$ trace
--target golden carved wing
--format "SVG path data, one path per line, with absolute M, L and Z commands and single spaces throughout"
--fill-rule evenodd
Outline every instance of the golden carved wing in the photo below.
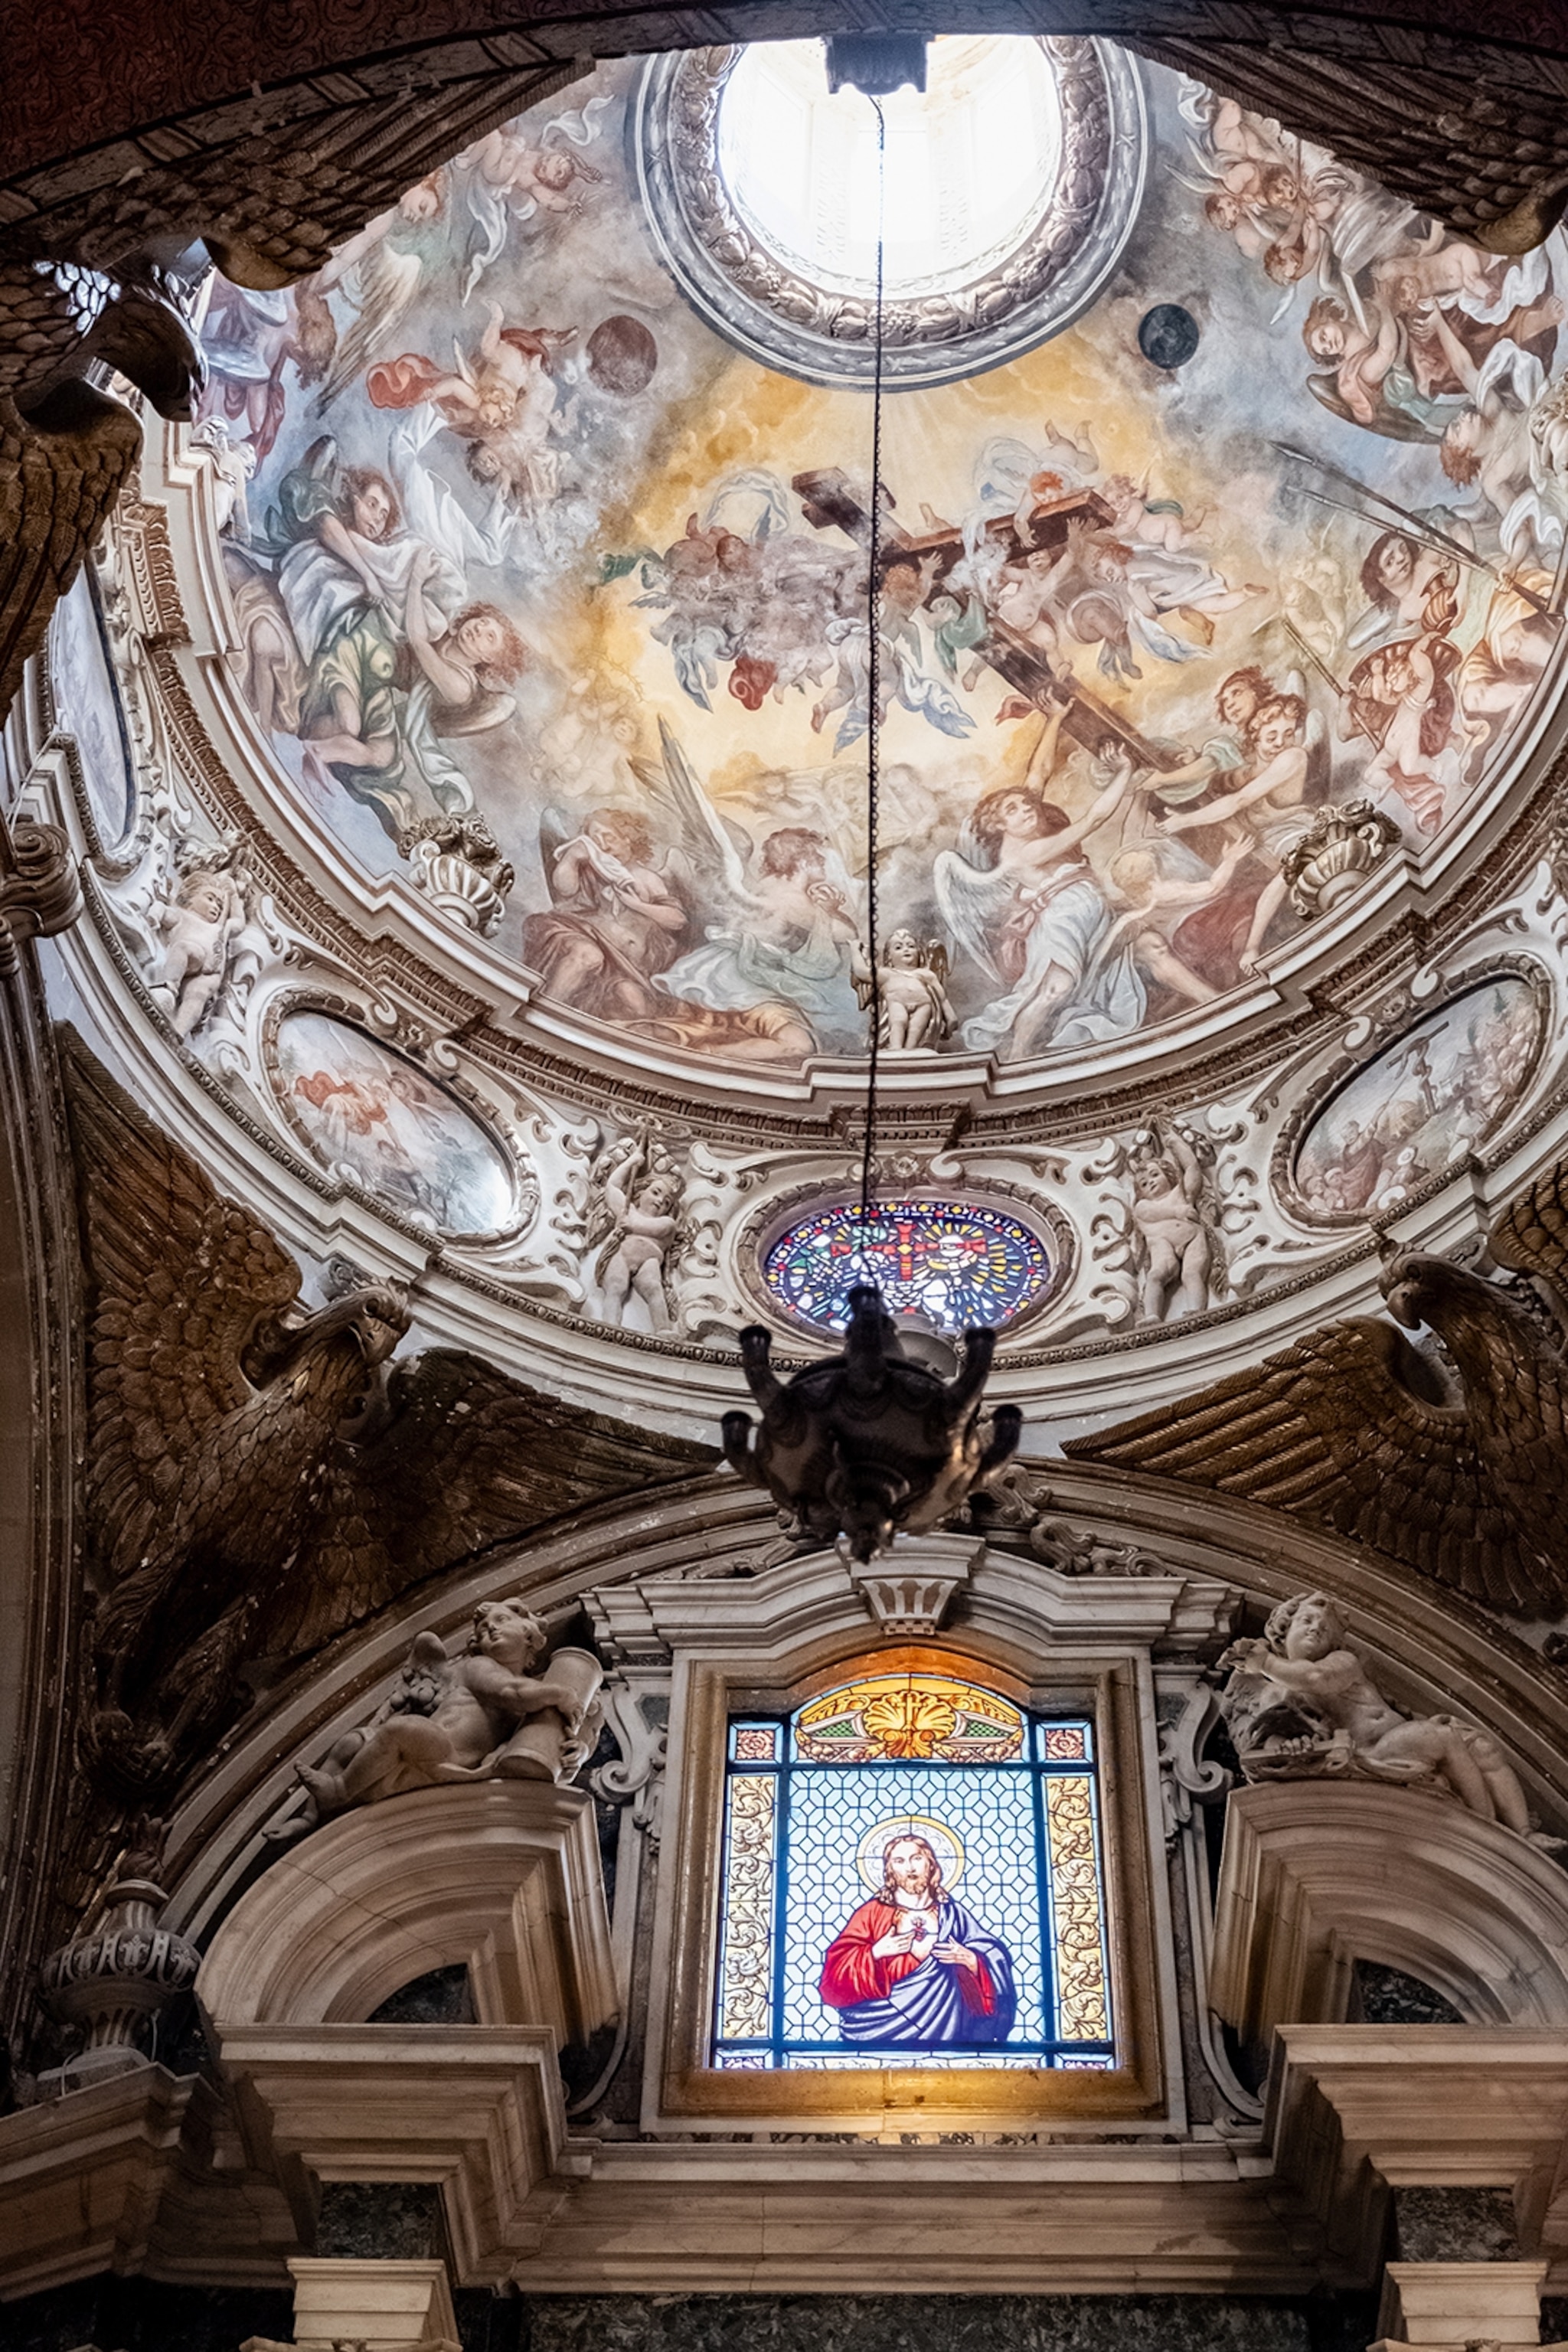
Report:
M 1391 1326 L 1369 1318 L 1339 1322 L 1184 1402 L 1067 1443 L 1071 1458 L 1152 1473 L 1289 1512 L 1361 1542 L 1493 1606 L 1535 1612 L 1542 1571 L 1523 1556 L 1461 1407 L 1446 1402 L 1433 1367 Z
M 247 1211 L 221 1197 L 186 1153 L 155 1129 L 68 1029 L 61 1033 L 67 1104 L 75 1150 L 89 1328 L 87 1490 L 95 1544 L 103 1566 L 115 1577 L 136 1566 L 195 1441 L 217 1419 L 253 1395 L 240 1361 L 247 1344 L 298 1297 L 300 1270 Z
M 0 716 L 19 685 L 24 662 L 41 645 L 55 602 L 68 590 L 88 550 L 94 542 L 137 460 L 142 438 L 140 424 L 125 406 L 78 381 L 60 389 L 36 422 L 26 419 L 0 388 Z
M 1517 1197 L 1494 1221 L 1489 1237 L 1489 1253 L 1497 1263 L 1511 1270 L 1543 1278 L 1561 1293 L 1568 1293 L 1568 1160 L 1559 1160 Z
M 271 1655 L 303 1655 L 412 1586 L 489 1549 L 601 1501 L 702 1475 L 720 1458 L 712 1447 L 648 1433 L 536 1391 L 466 1351 L 436 1349 L 392 1370 L 386 1408 L 361 1444 L 340 1446 L 333 1505 L 324 1517 L 321 1538 L 294 1564 L 271 1612 L 259 1645 Z

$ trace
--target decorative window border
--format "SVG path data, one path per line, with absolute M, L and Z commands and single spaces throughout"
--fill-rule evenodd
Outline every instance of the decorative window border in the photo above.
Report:
M 919 1196 L 962 1209 L 970 1206 L 995 1211 L 1035 1233 L 1047 1255 L 1050 1276 L 1039 1293 L 999 1328 L 999 1342 L 1005 1347 L 1038 1323 L 1067 1292 L 1077 1271 L 1079 1253 L 1078 1233 L 1068 1214 L 1043 1191 L 989 1177 L 974 1183 L 931 1180 L 879 1185 L 872 1198 L 874 1210 Z M 792 1227 L 816 1212 L 852 1208 L 858 1199 L 846 1186 L 810 1182 L 795 1186 L 758 1207 L 741 1228 L 734 1245 L 737 1274 L 764 1319 L 796 1346 L 806 1340 L 826 1345 L 828 1335 L 791 1310 L 770 1287 L 763 1270 L 771 1249 Z
M 1093 1725 L 1083 1714 L 1016 1709 L 975 1675 L 973 1662 L 932 1651 L 918 1681 L 979 1703 L 991 1717 L 979 1738 L 965 1731 L 957 1754 L 936 1748 L 872 1756 L 836 1754 L 809 1729 L 816 1698 L 790 1716 L 731 1717 L 728 1740 L 713 2054 L 719 2066 L 779 2073 L 816 2065 L 847 2072 L 859 2054 L 851 2044 L 792 2037 L 786 2024 L 788 1910 L 801 1861 L 792 1827 L 815 1776 L 869 1768 L 887 1798 L 886 1811 L 914 1824 L 904 1773 L 929 1774 L 945 1796 L 932 1801 L 939 1813 L 960 1804 L 968 1774 L 1002 1775 L 1013 1785 L 1012 1810 L 1028 1819 L 1027 1843 L 1009 1859 L 1033 1890 L 1043 1953 L 1032 1965 L 1016 1936 L 1009 1941 L 1020 1998 L 1039 1965 L 1039 2039 L 953 2047 L 939 2066 L 1104 2069 L 1114 2063 L 1114 2018 L 1110 2014 L 1109 1944 L 1099 1822 L 1099 1762 Z M 882 1655 L 873 1654 L 830 1690 L 833 1699 L 868 1692 L 903 1730 L 910 1717 Z M 736 1895 L 750 1886 L 754 1916 L 739 1935 Z M 1076 1990 L 1064 1973 L 1064 1956 L 1076 1944 L 1082 1962 Z
M 1095 1595 L 1085 1595 L 1076 1639 L 1052 1642 L 1046 1609 L 1036 1641 L 988 1628 L 983 1593 L 970 1593 L 970 1622 L 922 1643 L 874 1646 L 865 1619 L 825 1626 L 830 1588 L 840 1588 L 845 1570 L 788 1563 L 796 1595 L 787 1646 L 768 1654 L 768 1636 L 709 1639 L 689 1650 L 677 1636 L 670 1684 L 669 1785 L 654 1927 L 643 2126 L 651 2132 L 779 2128 L 877 2136 L 898 2129 L 1026 2131 L 1078 2123 L 1089 2129 L 1119 2118 L 1152 2129 L 1182 2118 L 1168 1893 L 1163 1864 L 1150 1646 L 1109 1625 L 1103 1641 L 1094 1636 Z M 1092 1723 L 1098 1755 L 1111 2011 L 1118 2063 L 1105 2071 L 876 2067 L 826 2071 L 720 2069 L 710 2063 L 717 1983 L 728 1730 L 733 1716 L 784 1713 L 874 1662 L 880 1672 L 931 1664 L 939 1655 L 946 1673 L 964 1668 L 1032 1713 L 1075 1713 Z M 995 1613 L 1003 1624 L 1020 1614 L 1011 1593 Z M 723 1588 L 677 1586 L 673 1591 L 717 1595 Z M 1014 1565 L 990 1556 L 1011 1584 Z

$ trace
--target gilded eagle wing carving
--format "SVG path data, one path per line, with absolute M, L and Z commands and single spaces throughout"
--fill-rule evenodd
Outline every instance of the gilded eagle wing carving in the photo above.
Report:
M 601 1501 L 703 1474 L 719 1460 L 713 1447 L 640 1432 L 615 1419 L 546 1395 L 465 1351 L 437 1349 L 390 1369 L 386 1412 L 361 1444 L 342 1446 L 334 1469 L 333 1498 L 318 1542 L 268 1617 L 267 1649 L 289 1655 L 304 1655 L 410 1587 L 491 1547 Z
M 1221 1381 L 1191 1400 L 1067 1442 L 1069 1457 L 1160 1475 L 1291 1513 L 1362 1543 L 1494 1607 L 1533 1612 L 1541 1576 L 1521 1553 L 1513 1522 L 1478 1446 L 1466 1409 L 1449 1401 L 1433 1367 L 1393 1326 L 1369 1318 L 1344 1320 L 1298 1341 L 1260 1365 Z
M 60 1041 L 78 1176 L 89 1315 L 88 1503 L 89 1542 L 110 1591 L 100 1612 L 99 1643 L 134 1664 L 113 1683 L 111 1704 L 143 1725 L 176 1721 L 182 1737 L 211 1732 L 226 1701 L 187 1697 L 198 1659 L 204 1685 L 233 1690 L 237 1667 L 264 1659 L 279 1672 L 416 1584 L 503 1540 L 599 1501 L 701 1474 L 719 1459 L 711 1447 L 635 1429 L 529 1387 L 468 1352 L 440 1349 L 389 1367 L 379 1388 L 375 1366 L 407 1323 L 401 1301 L 374 1286 L 313 1313 L 300 1304 L 300 1271 L 247 1208 L 223 1198 L 188 1155 L 151 1123 L 69 1030 Z M 341 1367 L 356 1311 L 376 1326 L 370 1356 L 323 1374 L 329 1352 Z M 342 1418 L 369 1394 L 357 1421 Z
M 255 1393 L 241 1363 L 247 1346 L 298 1301 L 300 1271 L 248 1212 L 222 1197 L 189 1156 L 142 1115 L 69 1029 L 60 1032 L 68 1108 L 77 1163 L 84 1253 L 90 1288 L 87 1496 L 99 1562 L 112 1579 L 139 1565 L 175 1501 L 181 1478 L 201 1439 Z

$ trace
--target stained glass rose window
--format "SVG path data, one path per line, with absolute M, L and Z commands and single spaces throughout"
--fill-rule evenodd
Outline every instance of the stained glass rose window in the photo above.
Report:
M 988 1204 L 920 1198 L 874 1203 L 864 1215 L 858 1203 L 840 1203 L 817 1211 L 781 1233 L 763 1252 L 761 1276 L 770 1294 L 792 1317 L 821 1331 L 837 1331 L 847 1322 L 847 1292 L 859 1282 L 879 1284 L 890 1314 L 919 1317 L 941 1331 L 958 1331 L 970 1325 L 1006 1326 L 1046 1295 L 1054 1269 L 1045 1242 L 1023 1221 Z

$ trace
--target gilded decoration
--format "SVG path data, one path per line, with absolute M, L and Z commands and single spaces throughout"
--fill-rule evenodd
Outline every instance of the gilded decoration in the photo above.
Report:
M 976 1686 L 930 1675 L 878 1675 L 824 1695 L 802 1708 L 795 1728 L 796 1752 L 813 1761 L 864 1762 L 877 1759 L 941 1758 L 944 1761 L 1004 1761 L 1017 1754 L 1023 1737 L 1023 1717 L 1010 1703 Z
M 1369 1317 L 1336 1322 L 1184 1402 L 1067 1443 L 1068 1456 L 1145 1471 L 1268 1503 L 1369 1545 L 1425 1576 L 1504 1612 L 1536 1621 L 1559 1616 L 1566 1603 L 1560 1529 L 1568 1487 L 1568 1353 L 1557 1298 L 1568 1264 L 1568 1163 L 1559 1161 L 1495 1219 L 1486 1238 L 1491 1278 L 1432 1253 L 1396 1247 L 1385 1257 L 1379 1285 L 1391 1321 Z M 1435 1334 L 1442 1349 L 1419 1349 L 1396 1327 Z

